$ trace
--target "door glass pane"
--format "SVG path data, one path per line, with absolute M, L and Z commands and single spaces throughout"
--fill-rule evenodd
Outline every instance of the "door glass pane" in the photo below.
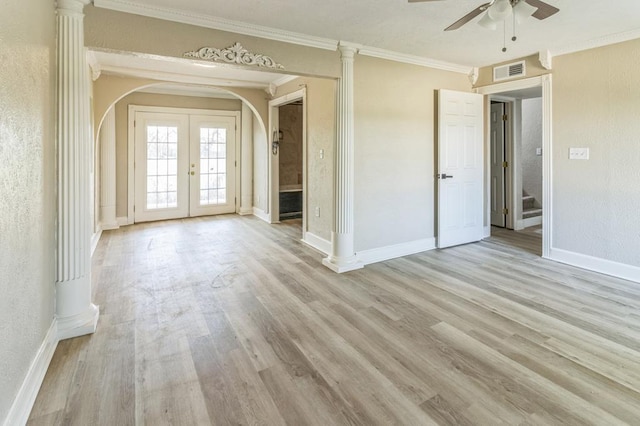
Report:
M 200 127 L 200 205 L 207 205 L 224 204 L 227 202 L 226 193 L 226 161 L 227 139 L 227 132 L 226 128 L 205 127 Z
M 146 129 L 147 153 L 147 202 L 147 210 L 173 208 L 177 207 L 177 140 L 178 128 L 167 126 L 155 126 L 149 125 Z

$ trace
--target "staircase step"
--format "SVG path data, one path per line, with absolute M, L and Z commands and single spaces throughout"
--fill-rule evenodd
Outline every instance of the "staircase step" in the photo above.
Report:
M 522 215 L 523 219 L 540 216 L 542 215 L 542 209 L 530 208 L 532 209 L 524 209 L 522 213 Z
M 523 210 L 527 210 L 530 209 L 535 208 L 535 198 L 532 196 L 523 196 L 522 199 L 522 204 Z

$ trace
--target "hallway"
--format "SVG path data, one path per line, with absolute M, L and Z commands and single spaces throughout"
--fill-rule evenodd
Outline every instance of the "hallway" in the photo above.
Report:
M 93 259 L 94 300 L 102 312 L 96 334 L 60 342 L 31 415 L 30 425 L 70 424 L 75 425 L 332 424 L 562 424 L 633 424 L 640 416 L 640 291 L 635 284 L 547 261 L 527 251 L 503 244 L 496 237 L 484 242 L 427 252 L 374 265 L 339 276 L 320 264 L 321 254 L 301 244 L 297 222 L 271 226 L 255 218 L 232 215 L 140 224 L 104 233 Z

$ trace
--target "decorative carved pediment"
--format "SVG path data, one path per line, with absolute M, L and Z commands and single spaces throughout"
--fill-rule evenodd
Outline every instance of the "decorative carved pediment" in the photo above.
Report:
M 198 50 L 187 52 L 183 56 L 189 58 L 201 59 L 211 61 L 224 62 L 242 65 L 255 66 L 276 69 L 285 69 L 282 65 L 275 62 L 271 57 L 259 54 L 252 53 L 247 50 L 239 43 L 235 43 L 234 45 L 223 49 L 219 49 L 211 47 L 203 47 Z

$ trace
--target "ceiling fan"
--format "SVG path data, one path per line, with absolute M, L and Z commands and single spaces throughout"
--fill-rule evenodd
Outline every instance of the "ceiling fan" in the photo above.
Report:
M 485 16 L 477 23 L 489 29 L 495 29 L 498 22 L 503 21 L 513 13 L 514 17 L 519 21 L 529 16 L 532 16 L 540 20 L 546 19 L 559 11 L 559 9 L 541 0 L 492 0 L 489 2 L 481 5 L 445 29 L 445 31 L 456 30 L 472 20 L 479 15 L 485 12 Z M 410 3 L 415 2 L 420 2 L 441 1 L 443 0 L 408 0 Z

